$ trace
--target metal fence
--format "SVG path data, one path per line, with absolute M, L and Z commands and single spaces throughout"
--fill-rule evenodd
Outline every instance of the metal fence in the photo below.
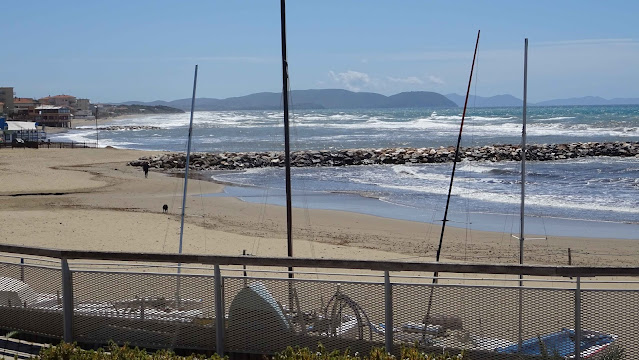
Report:
M 0 328 L 57 339 L 98 345 L 113 341 L 149 348 L 166 348 L 233 353 L 271 354 L 292 345 L 314 348 L 321 342 L 326 348 L 366 353 L 373 347 L 383 347 L 396 354 L 403 344 L 420 346 L 426 352 L 458 352 L 464 348 L 471 359 L 571 358 L 586 359 L 639 358 L 639 268 L 602 268 L 321 260 L 290 258 L 273 258 L 62 251 L 0 245 Z M 285 269 L 294 265 L 293 279 Z M 435 270 L 441 274 L 437 279 L 432 278 Z M 518 275 L 525 275 L 521 287 Z
M 22 141 L 24 142 L 8 141 L 4 142 L 0 141 L 0 148 L 34 148 L 38 149 L 43 148 L 52 148 L 56 149 L 69 148 L 96 148 L 96 142 L 65 142 L 37 141 Z

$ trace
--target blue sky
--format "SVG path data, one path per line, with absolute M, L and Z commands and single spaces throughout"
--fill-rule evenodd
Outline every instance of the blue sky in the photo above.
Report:
M 477 30 L 481 29 L 477 74 L 471 93 L 484 96 L 510 93 L 521 98 L 524 38 L 529 37 L 529 101 L 592 95 L 606 97 L 639 97 L 639 31 L 635 18 L 639 11 L 639 1 L 492 1 L 288 0 L 287 5 L 288 55 L 292 89 L 333 88 L 377 92 L 389 95 L 404 91 L 465 92 Z M 194 64 L 199 64 L 198 97 L 223 98 L 264 91 L 281 91 L 279 0 L 121 1 L 69 1 L 62 4 L 46 1 L 5 1 L 0 8 L 6 36 L 0 40 L 0 86 L 13 86 L 19 97 L 37 97 L 64 93 L 103 102 L 171 100 L 190 97 Z

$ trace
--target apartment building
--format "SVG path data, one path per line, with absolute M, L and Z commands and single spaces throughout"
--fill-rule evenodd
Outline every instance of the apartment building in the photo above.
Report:
M 13 113 L 14 109 L 14 87 L 0 87 L 0 103 L 3 103 L 4 105 L 2 109 L 0 109 L 0 113 L 8 114 Z
M 38 102 L 42 105 L 64 106 L 73 109 L 75 109 L 77 101 L 75 96 L 67 95 L 56 95 L 54 96 L 50 96 L 39 99 L 38 98 Z
M 66 106 L 44 105 L 40 105 L 29 111 L 29 119 L 39 124 L 54 127 L 71 127 L 71 109 Z
M 14 118 L 25 118 L 28 114 L 30 109 L 32 109 L 39 105 L 35 99 L 31 98 L 24 98 L 14 97 Z

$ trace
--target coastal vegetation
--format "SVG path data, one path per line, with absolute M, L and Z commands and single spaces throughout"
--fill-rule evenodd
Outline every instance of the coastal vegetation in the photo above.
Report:
M 169 350 L 160 350 L 154 353 L 150 353 L 143 349 L 129 347 L 128 345 L 120 346 L 114 343 L 109 344 L 106 350 L 101 348 L 97 350 L 85 350 L 74 344 L 62 342 L 58 345 L 42 349 L 39 355 L 33 358 L 37 360 L 113 360 L 124 359 L 147 360 L 187 360 L 208 359 L 215 360 L 228 359 L 228 357 L 221 357 L 216 354 L 208 357 L 200 354 L 192 354 L 188 356 L 180 356 Z M 374 348 L 367 354 L 352 353 L 348 350 L 342 352 L 338 350 L 328 351 L 323 345 L 319 344 L 317 350 L 313 351 L 308 348 L 290 347 L 272 357 L 273 360 L 391 360 L 398 359 L 394 355 L 387 353 L 381 348 Z M 400 351 L 400 359 L 407 360 L 462 360 L 466 358 L 463 352 L 458 354 L 452 355 L 446 352 L 439 354 L 428 354 L 415 347 L 402 347 Z

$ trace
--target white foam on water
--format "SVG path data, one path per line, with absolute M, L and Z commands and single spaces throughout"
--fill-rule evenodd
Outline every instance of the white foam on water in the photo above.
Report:
M 473 121 L 499 121 L 510 120 L 514 120 L 521 119 L 513 116 L 503 117 L 498 117 L 496 116 L 490 117 L 474 116 L 470 116 L 466 118 L 466 120 Z M 460 119 L 461 121 L 461 116 Z
M 619 204 L 613 205 L 603 204 L 592 201 L 584 202 L 584 199 L 573 200 L 571 195 L 527 195 L 526 200 L 527 205 L 555 208 L 595 211 L 601 211 L 634 214 L 639 214 L 639 208 L 629 206 L 625 207 Z M 459 198 L 484 202 L 497 203 L 515 205 L 520 204 L 520 196 L 517 192 L 509 193 L 499 193 L 486 191 L 486 189 L 470 188 L 459 186 L 454 186 L 452 190 L 452 195 Z M 447 195 L 449 189 L 444 186 L 437 186 L 426 184 L 419 186 L 413 185 L 407 186 L 388 184 L 378 184 L 381 188 L 393 189 L 405 191 L 412 191 L 420 193 L 425 193 L 437 195 Z
M 450 177 L 443 174 L 436 173 L 432 172 L 424 172 L 418 171 L 415 167 L 404 165 L 393 165 L 392 169 L 394 173 L 400 176 L 407 176 L 411 178 L 418 179 L 433 181 L 446 181 L 450 179 Z M 357 179 L 353 179 L 353 181 L 357 181 Z
M 49 134 L 48 137 L 51 141 L 58 141 L 81 142 L 91 142 L 95 143 L 96 137 L 96 132 L 87 130 L 70 130 L 70 131 L 62 133 L 53 134 Z
M 345 140 L 346 142 L 350 142 L 362 140 L 368 140 L 374 138 L 383 138 L 387 136 L 386 134 L 342 134 L 340 135 L 314 136 L 311 136 L 305 139 L 305 141 L 325 142 L 329 142 L 337 140 Z
M 381 188 L 436 195 L 447 195 L 449 176 L 445 174 L 427 171 L 427 167 L 417 167 L 405 165 L 396 165 L 391 167 L 394 174 L 400 178 L 406 178 L 410 180 L 404 184 L 382 173 L 377 176 L 353 176 L 349 179 L 354 183 L 359 183 L 377 186 Z M 452 191 L 453 195 L 460 198 L 484 202 L 517 205 L 521 202 L 517 184 L 519 180 L 516 175 L 511 181 L 489 177 L 460 177 L 455 178 L 455 185 Z M 528 193 L 526 199 L 526 205 L 563 209 L 614 212 L 618 213 L 639 214 L 639 203 L 630 199 L 604 201 L 600 198 L 590 198 L 585 194 L 534 194 Z M 465 171 L 485 174 L 496 171 L 518 172 L 517 168 L 512 169 L 492 166 L 475 167 L 466 165 L 459 171 Z M 579 162 L 597 162 L 597 159 L 580 159 Z M 602 163 L 609 161 L 616 161 L 616 159 L 603 159 Z M 501 190 L 496 191 L 490 184 L 494 184 Z M 477 186 L 478 182 L 489 186 Z M 626 184 L 627 180 L 620 180 Z
M 79 130 L 71 130 L 71 131 L 64 133 L 53 134 L 49 135 L 49 139 L 56 142 L 60 141 L 62 142 L 85 143 L 95 145 L 96 141 L 96 135 L 95 131 Z M 114 141 L 110 139 L 106 138 L 99 138 L 99 146 L 104 147 L 108 146 L 126 148 L 127 146 L 136 145 L 136 144 L 130 142 L 122 141 Z
M 467 161 L 463 161 L 457 164 L 462 164 L 459 168 L 460 171 L 470 173 L 488 173 L 492 171 L 511 170 L 504 167 L 488 165 L 488 163 L 472 162 Z
M 529 119 L 531 120 L 538 121 L 556 121 L 561 120 L 576 119 L 576 117 L 570 116 L 561 116 L 557 117 L 541 118 L 537 118 L 533 117 Z

